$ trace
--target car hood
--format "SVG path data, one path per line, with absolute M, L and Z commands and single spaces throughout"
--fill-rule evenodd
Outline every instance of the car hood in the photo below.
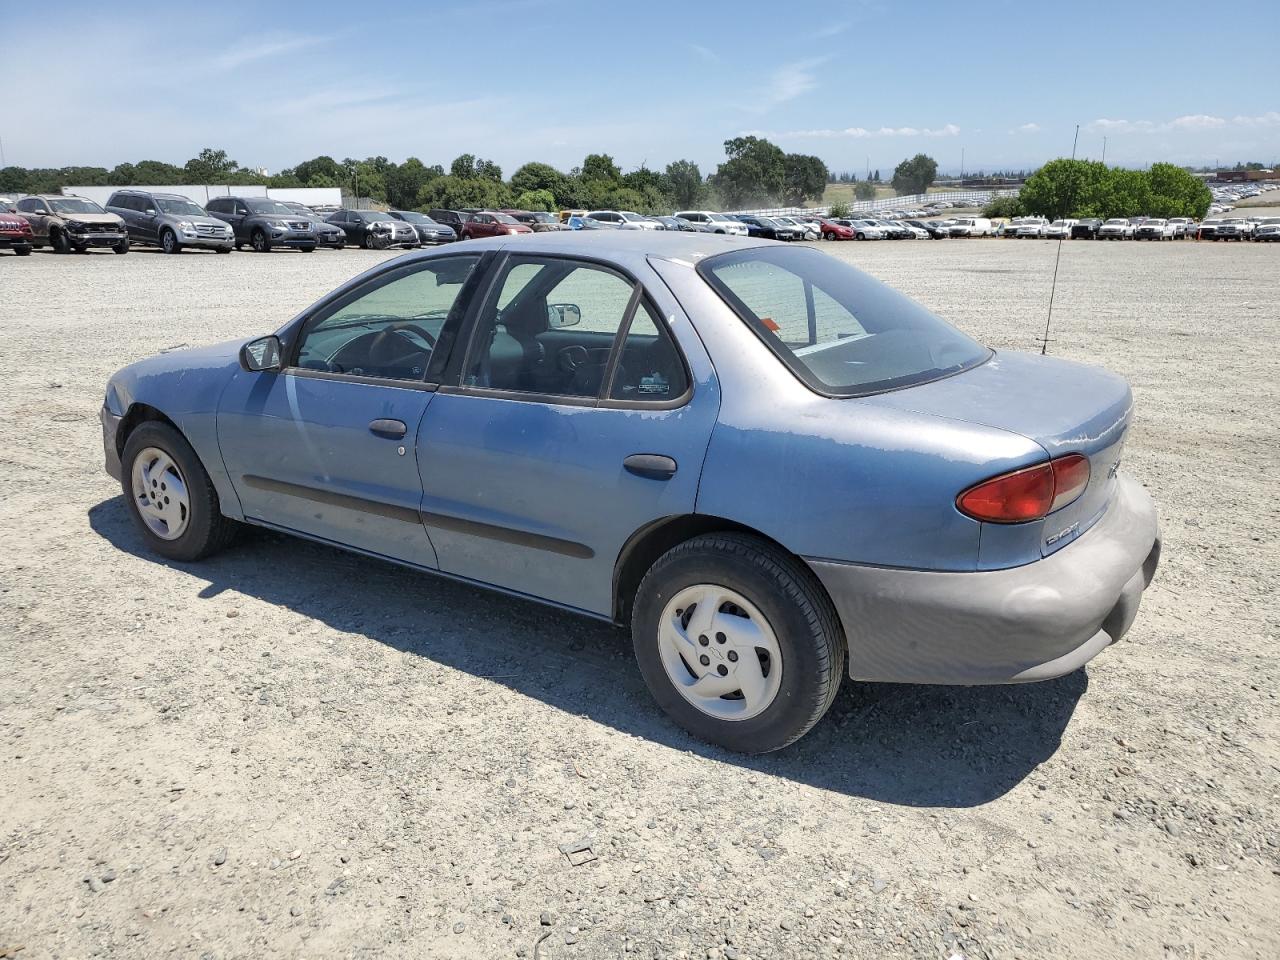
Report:
M 57 215 L 67 222 L 76 222 L 88 224 L 104 224 L 117 225 L 123 222 L 119 216 L 109 213 L 96 214 L 92 213 L 70 213 Z

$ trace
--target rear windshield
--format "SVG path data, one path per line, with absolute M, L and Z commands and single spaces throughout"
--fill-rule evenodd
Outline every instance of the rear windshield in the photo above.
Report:
M 851 266 L 822 252 L 772 245 L 728 253 L 704 259 L 697 268 L 700 274 L 798 378 L 817 392 L 834 396 L 861 396 L 935 380 L 980 365 L 992 353 L 916 303 Z

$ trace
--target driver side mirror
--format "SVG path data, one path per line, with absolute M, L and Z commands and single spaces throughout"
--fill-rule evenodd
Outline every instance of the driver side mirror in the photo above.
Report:
M 282 361 L 282 352 L 280 340 L 277 336 L 271 335 L 248 342 L 242 346 L 239 355 L 240 366 L 247 372 L 277 371 L 281 369 Z
M 582 319 L 581 309 L 578 305 L 570 303 L 548 304 L 548 327 L 554 329 L 573 326 L 579 324 Z

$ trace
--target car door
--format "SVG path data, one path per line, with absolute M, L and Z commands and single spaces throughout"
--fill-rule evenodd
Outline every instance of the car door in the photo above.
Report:
M 507 255 L 470 322 L 469 350 L 459 367 L 456 385 L 442 385 L 423 419 L 418 446 L 425 521 L 444 572 L 610 617 L 615 562 L 632 534 L 659 518 L 693 512 L 701 466 L 719 404 L 718 389 L 706 353 L 672 296 L 645 264 L 648 287 L 612 267 L 581 259 Z
M 15 210 L 26 218 L 32 227 L 34 243 L 39 244 L 47 244 L 49 240 L 49 222 L 52 214 L 47 205 L 40 197 L 28 197 L 20 200 L 16 205 Z
M 436 567 L 435 554 L 419 513 L 422 494 L 414 447 L 423 415 L 433 401 L 436 377 L 456 339 L 481 256 L 464 254 L 390 266 L 335 296 L 282 333 L 282 370 L 236 374 L 220 401 L 217 419 L 220 450 L 246 519 L 423 567 Z

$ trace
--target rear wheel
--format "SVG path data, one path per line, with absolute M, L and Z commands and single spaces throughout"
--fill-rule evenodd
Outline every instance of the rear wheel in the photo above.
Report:
M 757 537 L 738 534 L 714 534 L 694 538 L 665 553 L 649 570 L 638 589 L 632 617 L 633 642 L 640 670 L 655 700 L 677 723 L 696 736 L 738 752 L 765 753 L 791 744 L 816 724 L 833 702 L 844 672 L 844 639 L 832 604 L 812 573 L 781 549 Z
M 237 531 L 236 524 L 221 514 L 218 497 L 211 481 L 191 446 L 177 430 L 165 423 L 151 421 L 142 424 L 128 436 L 122 456 L 122 487 L 130 512 L 150 550 L 172 559 L 186 562 L 201 559 L 228 545 Z

